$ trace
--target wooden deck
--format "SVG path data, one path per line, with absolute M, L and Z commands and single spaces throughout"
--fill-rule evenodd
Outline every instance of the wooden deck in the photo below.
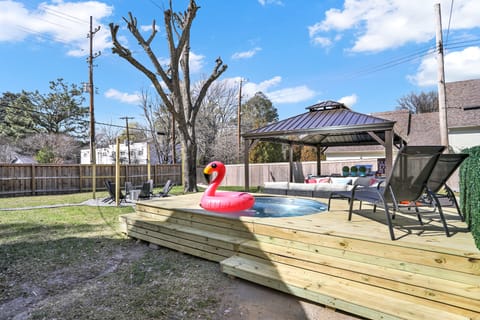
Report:
M 447 239 L 438 220 L 438 215 L 424 216 L 425 226 L 420 226 L 414 215 L 397 216 L 394 222 L 396 236 L 401 239 L 391 242 L 382 210 L 373 213 L 372 207 L 365 205 L 353 215 L 352 221 L 347 221 L 346 201 L 337 200 L 332 203 L 331 211 L 306 216 L 283 218 L 255 218 L 207 213 L 198 206 L 201 194 L 194 194 L 141 202 L 136 205 L 136 213 L 121 216 L 121 227 L 130 236 L 210 260 L 220 262 L 223 272 L 300 297 L 370 319 L 480 319 L 480 251 L 476 248 L 471 235 L 456 215 L 447 212 L 447 219 L 453 235 Z

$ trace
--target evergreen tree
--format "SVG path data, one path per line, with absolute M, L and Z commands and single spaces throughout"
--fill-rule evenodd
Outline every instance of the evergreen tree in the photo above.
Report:
M 63 82 L 63 79 L 60 78 L 55 81 L 50 81 L 50 92 L 47 94 L 41 94 L 37 91 L 30 95 L 30 100 L 35 104 L 37 112 L 35 114 L 35 123 L 41 132 L 58 134 L 63 133 L 85 139 L 88 135 L 88 126 L 86 121 L 88 114 L 88 108 L 82 106 L 84 99 L 82 92 L 75 84 L 69 85 Z
M 0 124 L 0 136 L 5 136 L 10 138 L 14 141 L 17 141 L 31 134 L 38 132 L 38 128 L 35 122 L 35 107 L 30 99 L 30 93 L 24 91 L 18 94 L 7 92 L 0 98 L 1 104 L 0 115 L 1 119 Z
M 262 127 L 278 120 L 278 114 L 277 110 L 269 99 L 262 92 L 258 92 L 242 106 L 242 126 L 246 127 L 247 131 Z M 249 159 L 251 163 L 274 162 L 278 162 L 283 161 L 282 146 L 279 144 L 267 142 L 260 142 L 255 147 L 250 150 Z

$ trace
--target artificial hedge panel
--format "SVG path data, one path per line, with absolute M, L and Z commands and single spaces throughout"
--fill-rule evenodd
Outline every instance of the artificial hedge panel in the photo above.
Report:
M 460 206 L 469 227 L 475 240 L 476 245 L 480 250 L 480 146 L 477 146 L 461 151 L 470 155 L 462 164 L 460 168 Z

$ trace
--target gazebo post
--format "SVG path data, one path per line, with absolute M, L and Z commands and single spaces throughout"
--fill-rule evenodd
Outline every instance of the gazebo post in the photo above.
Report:
M 317 145 L 316 147 L 317 167 L 317 171 L 316 175 L 319 176 L 321 176 L 321 157 L 322 149 L 320 145 Z
M 245 191 L 249 192 L 249 154 L 250 144 L 248 139 L 244 139 L 244 184 Z
M 289 182 L 294 182 L 293 179 L 293 148 L 292 143 L 289 143 Z
M 386 130 L 385 133 L 385 167 L 386 165 L 385 173 L 386 177 L 390 176 L 391 171 L 393 166 L 393 131 L 391 130 Z

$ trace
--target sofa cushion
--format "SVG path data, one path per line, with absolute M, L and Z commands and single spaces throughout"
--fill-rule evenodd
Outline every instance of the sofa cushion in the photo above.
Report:
M 350 185 L 345 184 L 341 183 L 330 183 L 328 184 L 317 184 L 317 186 L 316 190 L 319 191 L 347 191 Z
M 269 189 L 285 189 L 285 190 L 289 188 L 289 182 L 265 182 L 264 184 L 264 188 Z
M 317 184 L 303 183 L 290 183 L 289 186 L 289 190 L 300 190 L 311 191 L 315 190 Z
M 348 184 L 352 184 L 352 179 L 350 178 L 341 178 L 333 177 L 330 179 L 332 184 L 343 184 L 347 185 Z

